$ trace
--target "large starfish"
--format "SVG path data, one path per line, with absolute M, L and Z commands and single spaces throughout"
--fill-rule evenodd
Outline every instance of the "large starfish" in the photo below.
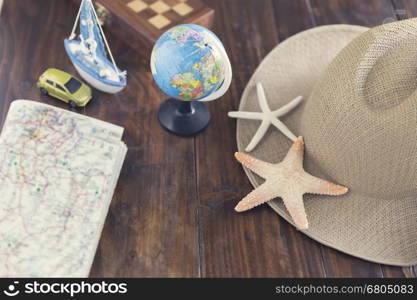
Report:
M 284 203 L 296 226 L 300 229 L 308 229 L 308 222 L 303 201 L 303 195 L 307 193 L 313 194 L 332 195 L 343 195 L 349 190 L 345 187 L 331 183 L 308 174 L 303 168 L 304 144 L 302 137 L 298 137 L 281 163 L 273 164 L 261 161 L 243 153 L 236 153 L 235 156 L 238 161 L 251 170 L 266 180 L 266 181 L 254 190 L 238 203 L 235 210 L 239 212 L 245 211 L 278 197 L 282 198 Z
M 257 84 L 257 93 L 259 105 L 262 112 L 253 112 L 237 111 L 229 112 L 228 116 L 232 118 L 238 118 L 254 120 L 261 120 L 262 122 L 260 126 L 245 150 L 247 152 L 252 151 L 259 143 L 266 133 L 271 124 L 273 125 L 292 141 L 295 141 L 297 137 L 293 134 L 283 122 L 278 119 L 280 117 L 286 114 L 292 110 L 301 102 L 302 98 L 301 95 L 297 97 L 290 102 L 285 105 L 277 110 L 273 111 L 272 112 L 267 102 L 264 90 L 262 85 L 259 81 Z

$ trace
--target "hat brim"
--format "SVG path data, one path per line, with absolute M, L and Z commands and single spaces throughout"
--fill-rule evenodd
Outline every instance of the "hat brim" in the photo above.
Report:
M 417 240 L 416 235 L 417 199 L 394 199 L 388 200 L 372 199 L 351 191 L 345 195 L 336 197 L 309 195 L 304 196 L 305 207 L 309 222 L 309 229 L 302 232 L 321 243 L 343 252 L 372 262 L 400 266 L 407 266 L 417 264 Z M 333 59 L 349 42 L 369 28 L 350 25 L 328 25 L 307 30 L 289 38 L 275 48 L 262 62 L 248 83 L 242 96 L 239 111 L 260 111 L 256 91 L 256 82 L 262 82 L 269 105 L 273 111 L 284 105 L 299 95 L 303 96 L 303 103 L 281 119 L 296 136 L 302 136 L 300 129 L 302 113 L 317 80 Z M 292 142 L 275 128 L 271 127 L 263 139 L 251 153 L 255 157 L 270 162 L 279 162 L 284 158 Z M 239 151 L 244 151 L 259 126 L 259 121 L 238 119 L 237 124 L 237 143 Z M 290 223 L 294 225 L 280 198 L 278 198 L 268 203 L 276 212 Z M 332 181 L 326 174 L 309 163 L 307 154 L 304 164 L 306 170 L 313 175 Z M 248 178 L 255 187 L 259 186 L 264 180 L 245 168 Z M 305 148 L 308 154 L 308 143 Z

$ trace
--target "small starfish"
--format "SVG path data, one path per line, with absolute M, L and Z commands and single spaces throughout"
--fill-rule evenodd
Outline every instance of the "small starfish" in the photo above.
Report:
M 302 96 L 298 96 L 290 102 L 279 109 L 272 112 L 266 100 L 265 92 L 261 83 L 257 83 L 257 93 L 259 105 L 262 111 L 263 112 L 253 112 L 237 111 L 229 112 L 228 116 L 232 118 L 238 118 L 254 120 L 261 120 L 262 122 L 260 126 L 245 150 L 247 152 L 252 151 L 259 143 L 266 133 L 271 124 L 273 125 L 292 141 L 295 141 L 297 137 L 291 132 L 285 124 L 278 119 L 280 117 L 286 114 L 295 108 L 302 100 Z
M 251 170 L 266 180 L 264 183 L 254 190 L 238 203 L 235 210 L 239 212 L 245 211 L 271 200 L 277 197 L 281 197 L 296 226 L 300 229 L 308 229 L 308 223 L 303 201 L 303 195 L 307 193 L 313 194 L 330 195 L 343 195 L 349 190 L 345 187 L 331 183 L 308 174 L 303 168 L 304 143 L 302 137 L 298 137 L 281 163 L 273 164 L 261 161 L 243 153 L 236 153 L 235 156 L 238 161 Z

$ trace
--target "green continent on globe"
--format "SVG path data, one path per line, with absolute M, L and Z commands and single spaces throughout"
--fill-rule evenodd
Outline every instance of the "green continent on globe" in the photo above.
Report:
M 220 60 L 216 60 L 212 54 L 207 54 L 202 58 L 201 62 L 198 62 L 193 65 L 191 72 L 187 72 L 179 74 L 174 75 L 171 81 L 171 85 L 179 90 L 179 96 L 184 100 L 193 100 L 201 98 L 214 88 L 214 87 L 219 81 L 223 73 L 223 65 Z M 203 81 L 197 79 L 195 75 L 198 75 L 202 77 Z

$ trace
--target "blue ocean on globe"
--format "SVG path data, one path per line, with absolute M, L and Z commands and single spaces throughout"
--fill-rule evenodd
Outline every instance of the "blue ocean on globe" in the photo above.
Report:
M 152 52 L 151 61 L 151 66 L 153 77 L 160 88 L 169 96 L 177 99 L 187 101 L 198 100 L 208 96 L 217 90 L 223 82 L 225 77 L 225 67 L 224 58 L 221 50 L 222 44 L 215 34 L 203 27 L 191 24 L 177 25 L 164 33 L 157 41 Z

